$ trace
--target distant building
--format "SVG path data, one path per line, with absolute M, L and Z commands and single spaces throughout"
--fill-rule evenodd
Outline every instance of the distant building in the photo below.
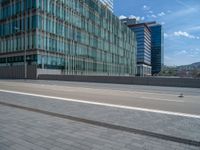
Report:
M 106 7 L 112 11 L 113 11 L 113 0 L 100 0 Z
M 134 17 L 133 19 L 126 17 L 128 18 L 125 18 L 121 19 L 121 23 L 122 21 L 125 25 L 130 26 L 128 25 L 138 24 L 139 23 Z
M 150 72 L 146 72 L 151 65 L 151 72 L 150 74 L 154 75 L 159 73 L 164 65 L 164 46 L 163 41 L 164 43 L 164 37 L 162 25 L 159 24 L 155 22 L 140 23 L 135 19 L 126 18 L 120 20 L 129 27 L 136 33 L 137 37 L 137 47 L 138 45 L 137 52 L 137 59 L 138 71 L 138 75 L 142 76 L 144 75 L 148 75 L 149 73 Z M 143 66 L 139 66 L 140 63 L 141 65 L 141 57 L 144 56 L 144 62 Z M 151 59 L 151 63 L 150 63 L 147 61 L 150 55 Z M 150 44 L 151 50 L 149 48 L 149 44 Z M 149 29 L 150 31 L 150 38 L 149 35 Z M 143 68 L 145 72 L 140 72 L 143 71 Z M 150 39 L 150 43 L 149 40 L 148 39 Z
M 140 76 L 151 76 L 151 40 L 151 31 L 149 27 L 148 27 L 146 23 L 138 23 L 136 19 L 132 19 L 126 18 L 124 19 L 121 20 L 121 21 L 128 26 L 131 30 L 135 32 L 136 36 L 137 44 L 137 75 Z
M 152 39 L 151 46 L 151 57 L 152 71 L 152 75 L 157 74 L 161 71 L 163 66 L 164 66 L 164 37 L 162 25 L 159 24 L 155 22 L 149 22 L 151 23 L 147 23 L 147 24 L 151 30 L 151 41 Z

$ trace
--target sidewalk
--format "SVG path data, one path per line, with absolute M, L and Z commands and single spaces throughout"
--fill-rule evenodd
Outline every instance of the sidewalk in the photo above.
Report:
M 20 109 L 13 108 L 0 105 L 0 150 L 165 150 L 169 149 L 170 150 L 197 150 L 200 148 L 187 145 L 166 141 L 160 140 L 156 138 L 152 138 L 147 136 L 143 136 L 136 134 L 109 129 L 102 127 L 95 126 L 84 123 L 69 120 L 33 112 Z
M 14 94 L 2 93 L 1 91 L 0 96 L 0 102 L 4 102 L 10 104 L 14 104 L 20 106 L 24 106 L 29 108 L 33 108 L 50 112 L 57 113 L 65 115 L 82 119 L 85 119 L 102 123 L 106 123 L 112 126 L 109 129 L 105 127 L 104 129 L 119 132 L 125 133 L 130 135 L 134 138 L 139 136 L 143 138 L 137 141 L 142 142 L 142 150 L 146 144 L 155 145 L 151 143 L 155 142 L 159 145 L 165 143 L 166 147 L 169 145 L 173 145 L 179 148 L 187 149 L 191 147 L 195 149 L 198 147 L 194 146 L 189 146 L 187 143 L 185 144 L 177 142 L 171 142 L 174 140 L 162 140 L 157 137 L 149 136 L 145 136 L 145 134 L 136 134 L 117 130 L 111 128 L 114 126 L 126 127 L 132 129 L 141 130 L 147 132 L 178 138 L 182 138 L 188 140 L 192 140 L 198 142 L 200 141 L 200 119 L 188 118 L 161 114 L 138 111 L 123 109 L 101 106 L 86 104 L 72 102 L 66 101 L 62 101 L 53 99 L 49 99 L 37 97 L 29 96 Z M 30 114 L 37 114 L 30 111 L 26 111 Z M 96 128 L 103 128 L 98 125 L 96 126 L 92 125 Z M 86 124 L 80 121 L 79 120 L 78 124 Z M 148 143 L 149 139 L 154 142 Z M 91 124 L 85 123 L 91 127 Z M 115 139 L 113 136 L 110 140 Z M 144 139 L 148 139 L 145 143 Z M 71 121 L 67 119 L 63 120 Z

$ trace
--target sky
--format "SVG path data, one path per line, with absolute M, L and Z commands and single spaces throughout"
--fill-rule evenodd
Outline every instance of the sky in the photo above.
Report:
M 114 14 L 120 17 L 134 17 L 143 22 L 148 21 L 156 21 L 163 25 L 164 35 L 164 61 L 165 65 L 172 66 L 184 65 L 189 64 L 196 62 L 200 62 L 200 0 L 114 0 Z

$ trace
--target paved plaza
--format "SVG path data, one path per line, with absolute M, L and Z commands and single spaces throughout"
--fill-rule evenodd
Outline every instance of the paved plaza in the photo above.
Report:
M 65 150 L 71 150 L 75 149 L 80 150 L 116 150 L 152 150 L 156 149 L 161 150 L 183 150 L 200 150 L 200 123 L 199 100 L 200 95 L 199 90 L 200 89 L 160 87 L 134 86 L 124 85 L 100 84 L 71 82 L 43 81 L 25 81 L 21 80 L 11 81 L 1 81 L 0 82 L 0 150 Z M 177 96 L 181 91 L 186 96 L 182 99 Z M 174 105 L 174 108 L 168 109 L 168 108 Z

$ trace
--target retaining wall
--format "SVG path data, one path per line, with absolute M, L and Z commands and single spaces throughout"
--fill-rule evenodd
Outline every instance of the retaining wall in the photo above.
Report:
M 152 77 L 126 77 L 108 76 L 88 76 L 70 75 L 47 75 L 43 74 L 38 76 L 38 79 L 45 80 L 56 80 L 69 81 L 88 82 L 106 83 L 123 84 L 128 84 L 143 85 L 162 86 L 181 87 L 185 87 L 200 88 L 200 79 L 184 78 L 170 78 Z
M 18 66 L 1 66 L 0 69 L 0 78 L 3 79 L 23 79 L 25 75 L 24 74 L 24 65 L 20 65 Z M 30 79 L 36 79 L 37 77 L 36 73 L 37 69 L 36 70 L 36 65 L 28 65 L 27 68 L 27 78 Z

